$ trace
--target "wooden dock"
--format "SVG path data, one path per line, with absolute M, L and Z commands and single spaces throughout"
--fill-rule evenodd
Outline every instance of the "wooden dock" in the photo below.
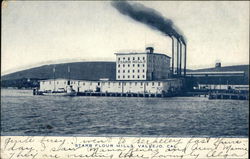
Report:
M 165 97 L 169 97 L 173 95 L 168 94 L 162 94 L 146 93 L 119 93 L 103 92 L 79 92 L 78 91 L 77 96 L 99 96 L 114 97 L 156 97 L 160 98 Z
M 225 99 L 240 100 L 249 100 L 249 94 L 245 94 L 229 93 L 210 93 L 209 95 L 209 99 Z

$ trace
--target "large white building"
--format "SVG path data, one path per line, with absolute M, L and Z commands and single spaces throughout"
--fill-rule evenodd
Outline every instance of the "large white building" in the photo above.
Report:
M 182 80 L 178 79 L 166 79 L 168 80 L 146 81 L 97 81 L 75 80 L 70 80 L 70 84 L 73 88 L 75 90 L 78 92 L 95 92 L 114 93 L 138 93 L 142 94 L 146 93 L 151 94 L 160 94 L 179 91 L 182 85 Z M 65 90 L 65 92 L 68 85 L 68 80 L 66 79 L 50 79 L 48 80 L 41 80 L 40 83 L 40 89 L 38 90 L 45 92 L 57 91 L 61 91 Z
M 170 77 L 170 57 L 164 54 L 154 53 L 154 49 L 151 47 L 146 47 L 146 52 L 142 53 L 115 53 L 116 55 L 116 80 L 159 80 L 166 79 Z

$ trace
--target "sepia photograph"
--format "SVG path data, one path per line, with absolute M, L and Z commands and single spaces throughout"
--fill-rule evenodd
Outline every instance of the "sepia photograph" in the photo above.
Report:
M 1 68 L 1 136 L 62 137 L 143 137 L 185 138 L 189 137 L 200 138 L 248 138 L 249 134 L 249 1 L 79 1 L 2 1 Z M 11 142 L 10 137 L 5 143 L 5 149 Z M 20 158 L 17 154 L 9 158 Z M 157 158 L 169 158 L 158 156 Z

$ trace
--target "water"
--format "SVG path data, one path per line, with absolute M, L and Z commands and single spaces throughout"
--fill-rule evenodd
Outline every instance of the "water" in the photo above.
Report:
M 249 110 L 248 101 L 228 100 L 209 100 L 205 98 L 193 97 L 156 98 L 114 97 L 71 97 L 33 96 L 31 90 L 13 90 L 1 89 L 1 135 L 53 135 L 57 136 L 76 135 L 84 136 L 93 135 L 122 135 L 126 136 L 149 135 L 176 136 L 240 136 L 244 137 L 248 136 Z

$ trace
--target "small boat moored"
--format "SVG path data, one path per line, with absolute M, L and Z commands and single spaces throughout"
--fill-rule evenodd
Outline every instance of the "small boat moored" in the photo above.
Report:
M 42 95 L 51 96 L 76 96 L 77 94 L 78 93 L 74 90 L 73 90 L 72 86 L 67 86 L 67 90 L 65 91 L 66 90 L 59 91 L 61 90 L 57 91 L 46 92 L 42 92 Z

